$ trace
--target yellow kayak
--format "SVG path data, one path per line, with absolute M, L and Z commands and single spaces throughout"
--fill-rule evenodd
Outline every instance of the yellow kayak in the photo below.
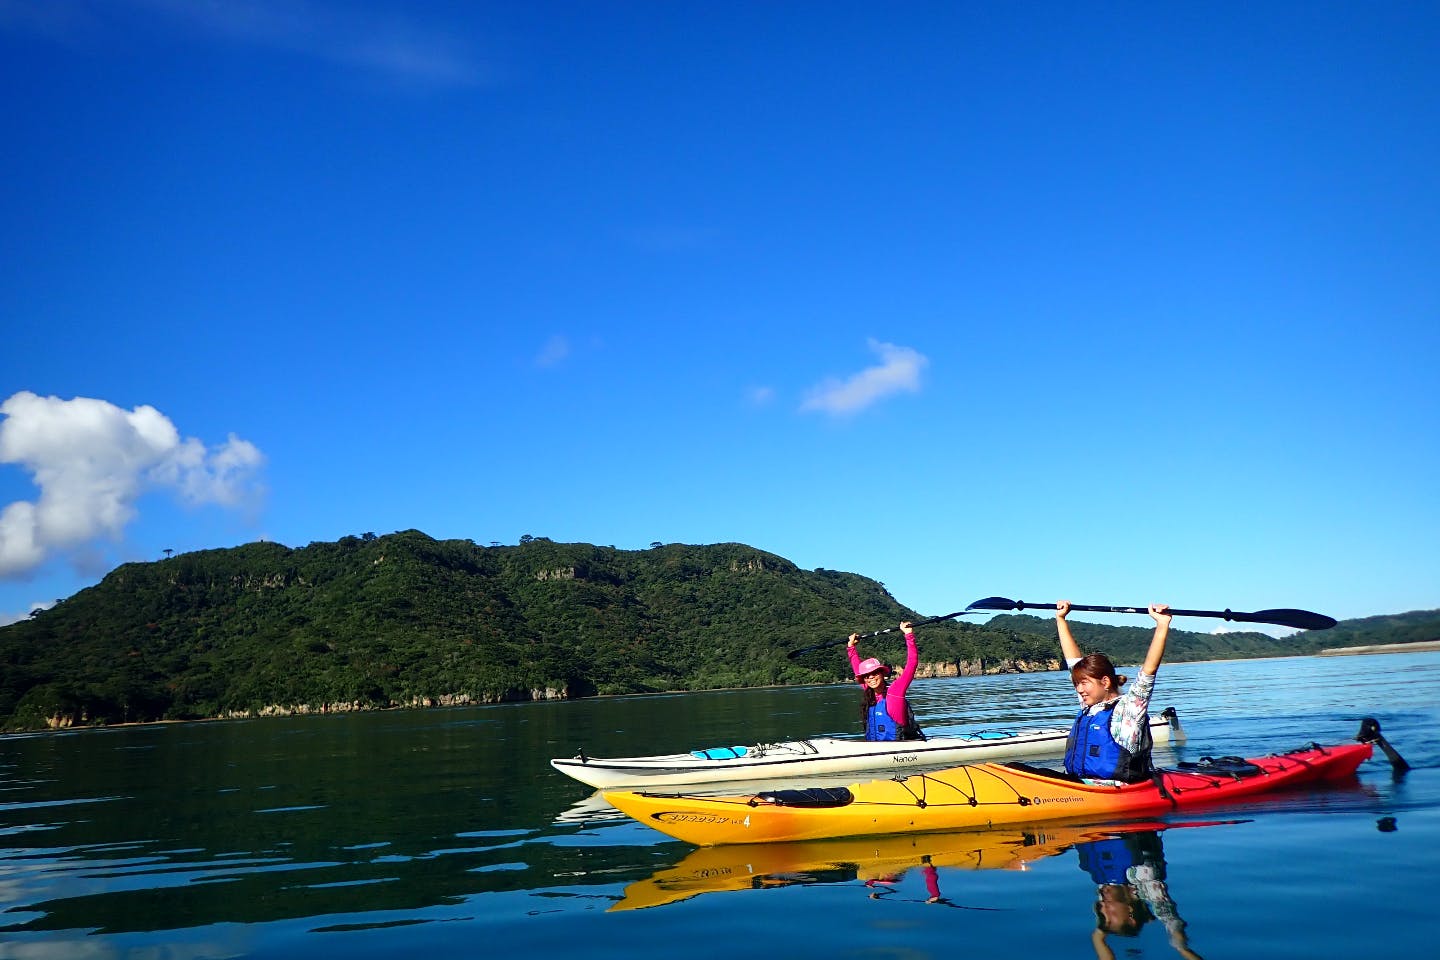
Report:
M 792 841 L 930 831 L 952 831 L 1083 818 L 1091 822 L 1168 813 L 1179 808 L 1232 801 L 1301 784 L 1349 778 L 1372 753 L 1372 742 L 1380 741 L 1378 725 L 1371 721 L 1361 731 L 1373 730 L 1373 737 L 1361 742 L 1322 747 L 1318 744 L 1288 753 L 1247 759 L 1227 758 L 1161 769 L 1151 782 L 1121 785 L 1093 784 L 1018 762 L 964 765 L 936 772 L 835 788 L 823 787 L 723 796 L 606 790 L 604 799 L 625 814 L 677 839 L 698 845 Z

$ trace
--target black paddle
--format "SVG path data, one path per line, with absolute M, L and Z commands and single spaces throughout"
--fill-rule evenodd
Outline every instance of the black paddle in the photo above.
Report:
M 805 653 L 848 643 L 848 636 L 837 640 L 830 640 L 789 651 L 786 656 L 792 660 Z M 940 616 L 931 617 L 911 622 L 912 628 L 949 620 L 971 613 L 977 613 L 983 611 L 966 609 Z M 868 639 L 899 630 L 898 625 L 858 635 L 858 639 Z
M 1322 630 L 1335 626 L 1337 621 L 1332 617 L 1304 610 L 1284 608 L 1247 612 L 1181 609 L 1171 607 L 1168 612 L 1174 616 L 1220 618 L 1228 621 L 1272 624 L 1306 630 Z M 1033 603 L 1000 597 L 988 597 L 971 603 L 965 612 L 999 611 L 1035 609 L 1056 610 L 1056 603 Z M 1113 613 L 1148 613 L 1148 607 L 1071 604 L 1070 610 L 1077 611 Z
M 1368 717 L 1362 719 L 1361 727 L 1356 739 L 1361 742 L 1368 742 L 1378 744 L 1392 765 L 1393 771 L 1399 775 L 1411 769 L 1410 765 L 1381 734 L 1380 726 L 1377 720 Z

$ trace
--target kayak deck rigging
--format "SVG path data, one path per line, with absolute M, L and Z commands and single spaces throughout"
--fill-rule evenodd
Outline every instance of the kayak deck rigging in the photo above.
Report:
M 1378 726 L 1367 720 L 1356 741 L 1329 746 L 1314 744 L 1289 752 L 1249 758 L 1205 757 L 1198 762 L 1158 768 L 1150 779 L 1126 784 L 1087 782 L 1064 773 L 1019 762 L 986 762 L 835 787 L 815 786 L 719 796 L 645 791 L 606 791 L 606 802 L 632 817 L 674 837 L 701 845 L 820 839 L 836 837 L 977 828 L 1083 817 L 1111 818 L 1162 814 L 1184 807 L 1251 798 L 1297 785 L 1341 780 L 1354 775 L 1361 763 L 1373 756 L 1372 745 L 1380 745 L 1398 772 L 1404 763 L 1380 737 Z
M 1058 781 L 1100 791 L 1123 791 L 1128 786 L 1147 786 L 1152 780 L 1130 785 L 1089 783 L 1069 773 L 1015 761 L 993 764 L 968 765 L 949 770 L 890 778 L 910 796 L 910 801 L 866 801 L 877 806 L 914 806 L 921 809 L 938 806 L 1032 805 L 1032 798 L 1021 793 L 1011 778 L 996 775 L 996 770 L 1015 771 L 1037 778 Z M 1203 757 L 1198 761 L 1155 769 L 1152 779 L 1165 792 L 1175 796 L 1198 790 L 1215 790 L 1239 780 L 1254 777 L 1272 777 L 1311 764 L 1290 754 L 1273 754 L 1266 758 L 1274 763 L 1267 767 L 1239 757 Z M 752 808 L 764 804 L 787 807 L 818 808 L 839 808 L 855 802 L 855 794 L 847 787 L 813 787 L 759 792 L 740 801 Z M 984 792 L 978 782 L 981 776 L 1013 793 L 1013 799 L 979 799 Z M 1314 742 L 1307 749 L 1328 757 L 1331 749 Z M 680 796 L 684 794 L 641 792 L 651 797 Z

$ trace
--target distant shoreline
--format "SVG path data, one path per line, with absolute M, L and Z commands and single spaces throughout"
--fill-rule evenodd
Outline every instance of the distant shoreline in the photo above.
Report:
M 153 727 L 194 723 L 206 723 L 223 721 L 277 719 L 276 716 L 252 715 L 130 721 L 108 724 L 78 724 L 41 730 L 0 731 L 0 738 L 33 736 L 69 732 L 93 731 L 137 727 Z M 829 683 L 769 684 L 752 687 L 728 687 L 699 690 L 671 690 L 621 694 L 599 694 L 577 699 L 584 700 L 645 697 L 666 697 L 760 689 L 791 689 L 847 685 L 853 681 L 840 680 Z M 1338 656 L 1440 651 L 1440 640 L 1401 643 L 1365 645 L 1323 649 L 1312 656 Z M 418 709 L 442 709 L 449 706 L 515 706 L 527 703 L 560 703 L 573 701 L 528 700 L 487 703 L 478 702 L 430 707 L 423 707 L 410 704 L 326 712 L 299 712 L 282 716 L 337 716 L 362 713 Z M 1259 657 L 1188 661 L 1174 660 L 1174 664 L 1223 663 L 1243 662 L 1277 658 Z M 932 676 L 916 679 L 966 679 L 964 675 L 957 676 Z M 1058 672 L 1039 670 L 1016 673 Z M 997 676 L 1002 674 L 986 674 L 982 676 Z
M 1368 645 L 1349 647 L 1321 649 L 1316 656 L 1333 656 L 1434 651 L 1440 650 L 1440 640 L 1403 643 Z

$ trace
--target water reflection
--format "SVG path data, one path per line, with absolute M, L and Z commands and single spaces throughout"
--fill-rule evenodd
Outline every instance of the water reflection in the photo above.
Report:
M 628 832 L 553 827 L 549 822 L 570 791 L 562 777 L 533 775 L 512 753 L 543 758 L 551 753 L 553 711 L 476 711 L 169 725 L 0 740 L 0 941 L 47 943 L 61 930 L 88 936 L 155 932 L 207 926 L 370 915 L 380 925 L 433 916 L 481 894 L 574 894 L 647 875 L 671 850 L 625 842 Z M 612 850 L 606 837 L 622 841 Z
M 717 892 L 791 887 L 792 897 L 747 895 L 806 938 L 796 949 L 844 952 L 854 933 L 832 922 L 834 898 L 1025 911 L 1026 933 L 1084 949 L 1094 885 L 1056 855 L 1109 834 L 1073 835 L 1053 826 L 1009 833 L 932 835 L 769 849 L 696 850 L 621 816 L 587 788 L 549 769 L 548 757 L 571 755 L 579 744 L 601 755 L 665 754 L 699 743 L 770 741 L 855 730 L 855 693 L 847 686 L 322 717 L 171 725 L 0 738 L 0 956 L 40 955 L 182 956 L 188 943 L 204 956 L 313 956 L 338 947 L 315 940 L 345 930 L 350 955 L 390 955 L 386 929 L 404 927 L 407 941 L 430 935 L 434 953 L 503 931 L 509 946 L 540 954 L 583 923 L 591 942 L 604 944 L 617 925 L 636 934 L 623 948 L 633 957 L 637 940 L 673 952 L 674 929 L 694 919 L 681 909 L 635 911 Z M 1381 660 L 1367 670 L 1388 667 L 1386 733 L 1418 768 L 1403 783 L 1370 770 L 1361 783 L 1293 794 L 1208 816 L 1258 817 L 1269 824 L 1235 856 L 1253 856 L 1255 848 L 1301 858 L 1292 878 L 1304 896 L 1275 900 L 1268 911 L 1330 901 L 1333 873 L 1314 866 L 1348 843 L 1347 868 L 1372 884 L 1398 886 L 1394 862 L 1420 861 L 1434 832 L 1440 751 L 1433 736 L 1440 658 Z M 1206 699 L 1219 667 L 1167 665 L 1167 691 L 1180 691 L 1188 672 L 1206 679 L 1186 699 L 1189 759 L 1208 752 L 1257 754 L 1352 735 L 1355 719 L 1342 707 L 1235 717 Z M 1073 694 L 1046 675 L 926 681 L 916 693 L 932 731 L 1053 725 L 1073 712 Z M 1226 665 L 1226 679 L 1248 671 L 1271 685 L 1306 686 L 1313 695 L 1293 701 L 1327 705 L 1339 695 L 1329 663 Z M 1185 875 L 1186 913 L 1211 951 L 1220 951 L 1227 930 L 1204 912 L 1206 890 L 1232 883 L 1233 869 L 1218 879 Z M 1327 844 L 1295 845 L 1284 834 L 1292 819 L 1325 816 Z M 1012 914 L 973 913 L 966 937 L 982 926 L 1009 944 Z M 947 913 L 917 907 L 948 951 Z M 1393 888 L 1382 907 L 1424 915 Z M 1388 927 L 1422 938 L 1427 927 L 1401 916 Z M 1072 898 L 1053 911 L 1055 874 L 1063 876 Z M 1363 839 L 1340 828 L 1389 816 Z M 1314 935 L 1325 948 L 1345 939 L 1346 929 Z M 694 909 L 727 908 L 728 898 L 706 896 Z M 1364 841 L 1381 836 L 1402 841 L 1376 851 Z M 564 914 L 564 924 L 532 924 L 539 914 Z M 1007 876 L 1044 862 L 1042 875 Z
M 1171 946 L 1186 960 L 1201 960 L 1190 947 L 1186 928 L 1168 888 L 1166 863 L 1160 830 L 1138 830 L 1131 832 L 1115 832 L 1108 836 L 1075 844 L 1080 866 L 1097 885 L 1094 907 L 1096 926 L 1091 939 L 1098 960 L 1114 960 L 1115 954 L 1109 942 L 1109 936 L 1136 937 L 1147 923 L 1157 920 L 1164 926 Z
M 713 893 L 762 890 L 801 884 L 857 883 L 871 899 L 920 899 L 928 903 L 958 906 L 942 893 L 945 872 L 959 870 L 1025 870 L 1036 861 L 1083 848 L 1082 863 L 1109 866 L 1123 885 L 1129 866 L 1140 870 L 1142 863 L 1124 855 L 1131 848 L 1159 853 L 1142 864 L 1153 873 L 1157 864 L 1161 882 L 1164 878 L 1163 852 L 1159 845 L 1159 832 L 1179 826 L 1211 826 L 1244 822 L 1229 820 L 1176 824 L 1149 822 L 1105 826 L 1052 824 L 1033 828 L 866 837 L 792 843 L 729 845 L 698 848 L 681 861 L 627 886 L 612 910 L 630 910 L 662 906 Z M 901 896 L 905 875 L 917 869 L 926 886 L 924 898 Z

